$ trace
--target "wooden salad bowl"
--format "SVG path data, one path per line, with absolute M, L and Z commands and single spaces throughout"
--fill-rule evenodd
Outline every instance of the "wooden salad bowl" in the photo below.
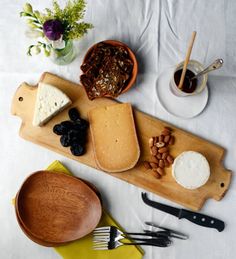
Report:
M 129 54 L 129 56 L 133 63 L 133 69 L 129 80 L 126 86 L 121 92 L 120 94 L 127 92 L 133 85 L 135 83 L 138 72 L 138 65 L 136 57 L 132 50 L 125 44 L 119 41 L 115 40 L 106 40 L 97 43 L 91 46 L 86 53 L 83 60 L 82 64 L 86 61 L 95 47 L 100 43 L 105 43 L 109 44 L 113 46 L 121 46 L 126 48 Z M 107 95 L 104 96 L 107 97 L 113 97 L 107 94 Z M 82 82 L 81 84 L 83 85 Z
M 78 178 L 60 173 L 54 173 L 46 171 L 40 171 L 31 175 L 25 180 L 16 197 L 16 211 L 17 219 L 21 228 L 26 234 L 30 238 L 34 241 L 43 245 L 50 246 L 55 246 L 60 245 L 79 239 L 93 231 L 99 222 L 102 212 L 101 203 L 96 193 L 85 183 Z
M 63 244 L 57 243 L 47 242 L 36 237 L 30 232 L 26 229 L 25 228 L 18 215 L 17 210 L 16 212 L 16 216 L 18 224 L 19 225 L 21 229 L 28 238 L 34 242 L 40 245 L 48 247 L 55 247 L 60 246 Z M 15 205 L 15 209 L 16 211 L 16 207 Z M 63 245 L 65 244 L 64 242 Z

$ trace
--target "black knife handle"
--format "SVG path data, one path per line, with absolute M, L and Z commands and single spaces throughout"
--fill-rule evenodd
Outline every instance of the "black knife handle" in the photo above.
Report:
M 219 232 L 223 231 L 225 227 L 225 223 L 222 221 L 218 219 L 202 214 L 182 209 L 180 214 L 179 219 L 184 218 L 194 223 L 205 227 L 214 228 L 218 230 Z

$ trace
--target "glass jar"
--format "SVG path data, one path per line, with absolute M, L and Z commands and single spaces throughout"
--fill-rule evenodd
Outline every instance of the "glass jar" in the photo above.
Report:
M 197 84 L 196 88 L 194 92 L 190 93 L 185 92 L 178 88 L 175 81 L 174 76 L 176 72 L 177 71 L 183 69 L 184 62 L 181 62 L 181 63 L 177 65 L 172 76 L 170 83 L 170 88 L 172 93 L 177 96 L 181 97 L 194 95 L 198 94 L 202 92 L 206 86 L 207 81 L 208 77 L 208 74 L 205 74 L 197 78 Z M 197 61 L 193 60 L 190 60 L 187 66 L 187 69 L 193 72 L 195 75 L 199 73 L 204 70 L 204 68 L 202 64 Z
M 73 41 L 71 40 L 69 40 L 65 42 L 65 47 L 62 49 L 56 49 L 52 48 L 51 54 L 50 57 L 53 63 L 54 63 L 58 65 L 66 65 L 70 63 L 75 59 L 76 55 L 75 49 L 74 48 Z

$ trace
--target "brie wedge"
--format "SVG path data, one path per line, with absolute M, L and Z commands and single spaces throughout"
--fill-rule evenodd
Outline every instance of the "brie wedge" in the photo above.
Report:
M 47 122 L 54 116 L 65 108 L 70 104 L 71 104 L 71 100 L 59 89 L 54 86 L 40 82 L 38 85 L 37 95 L 36 100 L 34 113 L 33 122 L 33 126 L 41 126 Z
M 202 186 L 208 181 L 210 174 L 210 168 L 207 159 L 201 154 L 197 152 L 193 151 L 187 151 L 182 153 L 177 157 L 175 158 L 174 163 L 172 169 L 172 174 L 177 183 L 181 185 L 183 187 L 189 189 L 194 189 L 198 188 Z

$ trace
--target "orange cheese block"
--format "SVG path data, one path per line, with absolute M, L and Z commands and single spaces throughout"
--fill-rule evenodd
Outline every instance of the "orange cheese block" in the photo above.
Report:
M 95 157 L 96 162 L 99 168 L 105 171 L 110 172 L 121 172 L 133 168 L 136 164 L 139 158 L 140 154 L 140 150 L 136 133 L 131 104 L 127 103 L 117 104 L 109 106 L 96 108 L 89 111 L 89 119 Z

